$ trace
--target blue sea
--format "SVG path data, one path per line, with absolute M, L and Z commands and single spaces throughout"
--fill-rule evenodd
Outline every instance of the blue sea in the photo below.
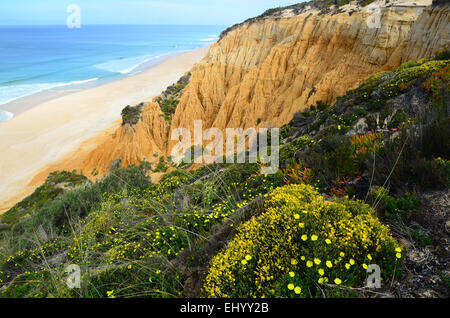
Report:
M 224 26 L 170 26 L 166 25 L 122 26 L 84 26 L 79 29 L 72 29 L 62 26 L 33 26 L 20 27 L 0 26 L 0 122 L 8 120 L 14 115 L 10 112 L 2 110 L 2 106 L 18 99 L 41 92 L 50 90 L 79 87 L 81 85 L 91 85 L 100 84 L 133 74 L 145 68 L 160 62 L 165 58 L 187 51 L 203 47 L 217 40 Z

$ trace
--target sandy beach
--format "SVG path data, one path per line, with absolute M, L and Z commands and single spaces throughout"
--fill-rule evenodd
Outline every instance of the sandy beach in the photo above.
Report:
M 36 106 L 26 110 L 9 121 L 0 124 L 0 148 L 2 152 L 0 159 L 0 213 L 5 212 L 16 203 L 33 192 L 35 187 L 29 184 L 38 171 L 55 162 L 79 147 L 82 142 L 96 135 L 110 131 L 120 125 L 121 111 L 126 105 L 135 105 L 141 102 L 149 101 L 178 79 L 204 57 L 208 51 L 209 47 L 205 47 L 193 51 L 181 54 L 147 70 L 135 75 L 120 79 L 111 83 L 60 96 L 54 99 L 42 102 L 36 97 Z

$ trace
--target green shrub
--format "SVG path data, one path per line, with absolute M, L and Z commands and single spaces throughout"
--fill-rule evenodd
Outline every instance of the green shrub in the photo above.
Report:
M 379 188 L 375 193 L 376 199 L 376 205 L 380 205 L 380 206 L 384 213 L 384 216 L 389 219 L 396 219 L 406 217 L 410 215 L 420 204 L 420 200 L 415 193 L 407 193 L 401 198 L 397 199 L 389 195 L 389 191 L 383 188 Z
M 128 124 L 133 126 L 137 124 L 142 118 L 141 115 L 142 109 L 145 105 L 142 103 L 138 105 L 133 107 L 128 105 L 123 109 L 121 113 L 122 119 L 122 125 Z

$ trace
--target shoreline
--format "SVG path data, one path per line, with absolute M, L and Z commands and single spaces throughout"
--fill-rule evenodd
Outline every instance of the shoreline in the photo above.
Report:
M 0 148 L 4 151 L 0 159 L 0 215 L 6 211 L 35 190 L 36 186 L 31 186 L 30 182 L 42 169 L 56 162 L 72 151 L 74 151 L 85 141 L 100 134 L 110 134 L 112 130 L 120 125 L 121 112 L 124 107 L 150 101 L 175 82 L 208 54 L 210 45 L 201 48 L 176 55 L 146 69 L 131 75 L 123 77 L 108 83 L 84 89 L 74 92 L 69 92 L 48 100 L 43 101 L 34 96 L 34 105 L 24 105 L 25 110 L 8 121 L 0 123 Z
M 0 104 L 0 111 L 4 111 L 14 114 L 13 118 L 41 104 L 70 94 L 105 85 L 132 77 L 147 71 L 171 59 L 183 54 L 192 51 L 173 51 L 165 54 L 157 58 L 153 59 L 141 64 L 129 73 L 114 79 L 109 79 L 105 78 L 94 81 L 81 84 L 70 85 L 65 87 L 57 87 L 31 94 L 31 95 L 21 97 L 5 104 Z M 0 125 L 12 119 L 12 118 L 8 120 L 0 123 Z

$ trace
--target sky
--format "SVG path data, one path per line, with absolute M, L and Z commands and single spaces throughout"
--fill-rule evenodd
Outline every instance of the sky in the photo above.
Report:
M 68 5 L 77 4 L 81 10 L 81 25 L 98 24 L 167 24 L 190 25 L 230 25 L 244 21 L 248 18 L 256 16 L 268 9 L 280 6 L 285 6 L 297 3 L 304 0 L 162 0 L 156 1 L 136 0 L 13 0 L 0 0 L 0 25 L 65 25 L 69 15 L 67 11 Z

